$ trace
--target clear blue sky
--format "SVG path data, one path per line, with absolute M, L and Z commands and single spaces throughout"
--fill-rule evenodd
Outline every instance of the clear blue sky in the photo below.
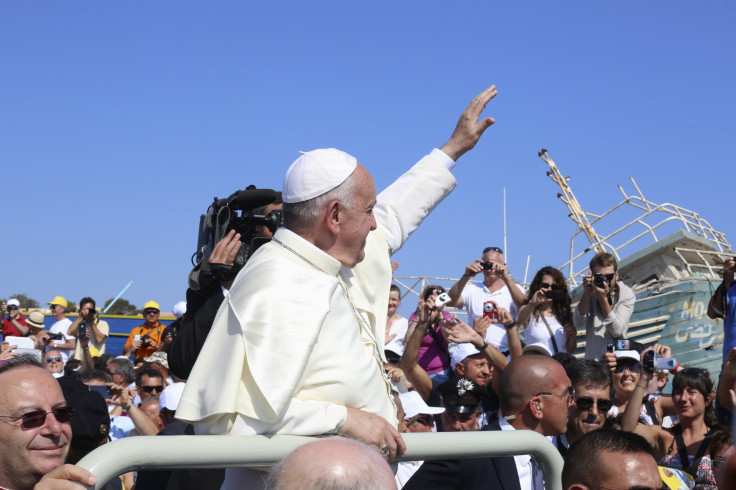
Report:
M 459 276 L 485 245 L 502 245 L 502 188 L 507 189 L 509 268 L 518 279 L 523 277 L 527 254 L 531 254 L 531 270 L 564 263 L 574 227 L 536 152 L 547 147 L 586 210 L 601 211 L 621 200 L 616 186 L 634 176 L 646 196 L 653 201 L 675 203 L 698 212 L 734 241 L 734 183 L 733 145 L 736 74 L 736 1 L 492 2 L 385 2 L 10 1 L 0 2 L 0 146 L 3 237 L 0 296 L 23 292 L 44 303 L 59 294 L 74 302 L 89 294 L 101 302 L 116 295 L 130 280 L 136 281 L 124 297 L 139 306 L 155 298 L 165 311 L 184 298 L 199 218 L 215 196 L 223 197 L 250 184 L 280 189 L 284 172 L 300 151 L 333 146 L 352 153 L 373 173 L 379 190 L 449 136 L 462 109 L 480 91 L 494 82 L 500 93 L 485 111 L 498 121 L 455 170 L 460 185 L 396 256 L 400 275 Z

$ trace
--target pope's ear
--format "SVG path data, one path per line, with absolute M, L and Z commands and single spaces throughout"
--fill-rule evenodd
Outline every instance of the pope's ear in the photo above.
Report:
M 340 231 L 341 218 L 340 214 L 341 204 L 338 200 L 331 200 L 326 206 L 326 212 L 324 220 L 327 228 L 331 233 L 336 234 Z

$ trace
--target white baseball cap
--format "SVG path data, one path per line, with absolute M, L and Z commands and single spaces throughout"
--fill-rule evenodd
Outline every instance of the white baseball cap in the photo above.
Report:
M 165 408 L 172 411 L 176 411 L 178 407 L 185 385 L 184 381 L 178 383 L 174 383 L 166 387 L 162 392 L 159 398 L 160 410 Z
M 451 357 L 451 366 L 454 371 L 456 364 L 464 361 L 467 357 L 478 354 L 481 352 L 474 347 L 472 343 L 460 343 L 455 346 L 452 352 Z
M 335 188 L 344 182 L 353 172 L 357 167 L 357 159 L 349 154 L 333 148 L 319 149 L 308 152 L 303 152 L 301 156 L 294 161 L 286 172 L 283 186 L 282 197 L 284 203 L 297 203 L 309 200 L 319 196 Z
M 178 319 L 182 317 L 186 312 L 186 301 L 181 301 L 177 303 L 173 307 L 172 311 L 173 315 Z
M 410 418 L 420 414 L 439 414 L 444 412 L 446 408 L 440 407 L 429 407 L 416 391 L 410 391 L 398 395 L 405 413 L 405 418 Z

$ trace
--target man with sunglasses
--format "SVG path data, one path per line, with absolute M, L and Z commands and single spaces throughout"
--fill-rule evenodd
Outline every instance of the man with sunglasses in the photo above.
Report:
M 586 338 L 585 359 L 599 359 L 606 351 L 606 346 L 618 339 L 625 339 L 628 328 L 629 320 L 633 311 L 636 299 L 632 290 L 622 282 L 618 281 L 617 262 L 612 254 L 604 252 L 599 252 L 591 260 L 589 265 L 590 271 L 583 279 L 583 293 L 579 302 L 573 313 L 573 324 L 576 329 L 586 327 Z
M 558 449 L 564 458 L 570 445 L 584 435 L 595 430 L 602 428 L 608 412 L 613 406 L 611 373 L 601 363 L 593 360 L 576 360 L 567 366 L 566 371 L 573 385 L 575 395 L 574 402 L 568 409 L 568 417 L 567 432 L 556 437 L 555 441 Z
M 0 460 L 0 487 L 16 490 L 30 490 L 47 475 L 43 482 L 47 484 L 52 478 L 93 484 L 94 480 L 90 472 L 64 463 L 68 455 L 72 435 L 71 422 L 74 411 L 67 405 L 59 384 L 38 362 L 33 356 L 24 355 L 7 361 L 0 366 L 0 414 L 0 445 L 3 449 L 3 456 Z
M 467 265 L 465 271 L 461 277 L 451 288 L 448 293 L 451 299 L 449 306 L 460 308 L 466 307 L 468 315 L 468 324 L 473 325 L 476 318 L 484 315 L 484 305 L 491 300 L 495 306 L 509 311 L 514 319 L 525 300 L 524 292 L 517 286 L 506 268 L 505 260 L 502 249 L 495 247 L 486 247 L 482 253 L 482 257 Z M 506 353 L 509 349 L 507 335 L 507 328 L 511 328 L 516 325 L 506 326 L 498 322 L 490 323 L 485 333 L 485 339 L 487 343 Z M 480 273 L 483 273 L 483 283 L 479 285 L 469 283 L 470 279 Z
M 144 358 L 149 356 L 158 350 L 162 340 L 163 333 L 165 326 L 159 323 L 160 309 L 159 304 L 154 301 L 149 301 L 144 304 L 143 313 L 145 323 L 133 329 L 130 333 L 123 350 L 123 355 L 127 357 L 133 354 L 135 359 Z
M 26 337 L 29 333 L 29 328 L 24 317 L 20 312 L 20 305 L 19 300 L 12 298 L 8 300 L 7 304 L 3 303 L 2 308 L 3 312 L 7 311 L 7 318 L 3 317 L 2 321 L 3 331 L 3 339 L 9 336 Z

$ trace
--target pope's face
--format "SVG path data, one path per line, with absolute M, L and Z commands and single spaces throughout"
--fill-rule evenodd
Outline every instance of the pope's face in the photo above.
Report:
M 357 179 L 356 191 L 350 204 L 350 209 L 341 208 L 340 215 L 342 223 L 337 238 L 339 259 L 347 268 L 352 268 L 364 259 L 366 240 L 370 231 L 375 230 L 377 226 L 373 211 L 376 201 L 376 191 L 373 179 L 364 167 L 359 163 L 352 178 Z
M 45 474 L 64 463 L 69 449 L 68 445 L 71 439 L 71 424 L 59 422 L 52 413 L 47 413 L 42 425 L 25 429 L 21 426 L 22 420 L 0 419 L 0 442 L 3 448 L 4 464 L 0 466 L 0 484 L 4 487 L 17 488 L 28 484 L 30 479 L 30 487 Z M 0 415 L 16 417 L 34 411 L 50 412 L 56 408 L 65 407 L 66 403 L 58 382 L 45 370 L 34 367 L 22 367 L 0 374 L 0 384 L 3 388 L 0 392 Z

